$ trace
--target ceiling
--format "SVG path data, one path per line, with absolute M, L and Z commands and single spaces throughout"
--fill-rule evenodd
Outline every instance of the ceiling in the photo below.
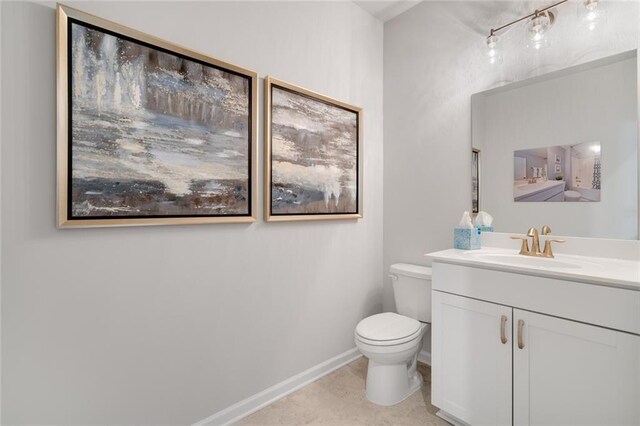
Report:
M 456 16 L 460 23 L 467 26 L 480 34 L 488 34 L 489 30 L 493 28 L 531 13 L 536 9 L 554 2 L 551 0 L 473 0 L 469 1 L 441 0 L 449 4 L 450 11 Z M 405 12 L 423 1 L 435 1 L 433 0 L 353 0 L 356 4 L 381 21 L 386 22 Z
M 548 148 L 545 147 L 541 148 L 536 148 L 523 150 L 519 150 L 514 152 L 514 156 L 518 157 L 523 155 L 540 157 L 546 159 L 547 159 L 548 153 L 547 149 Z
M 360 0 L 354 2 L 379 20 L 383 22 L 390 20 L 406 11 L 421 2 L 421 0 Z

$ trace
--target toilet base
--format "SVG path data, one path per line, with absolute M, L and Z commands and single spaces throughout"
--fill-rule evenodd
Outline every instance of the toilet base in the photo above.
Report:
M 406 364 L 397 365 L 379 364 L 369 358 L 369 364 L 366 383 L 366 396 L 369 401 L 378 405 L 387 406 L 394 405 L 404 400 L 417 391 L 421 389 L 424 381 L 422 376 L 415 368 L 415 360 L 412 365 L 408 370 Z

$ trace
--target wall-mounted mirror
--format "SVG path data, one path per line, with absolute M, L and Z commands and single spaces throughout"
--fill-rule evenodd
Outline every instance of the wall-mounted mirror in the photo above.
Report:
M 493 215 L 496 232 L 523 232 L 530 227 L 548 224 L 557 235 L 625 239 L 638 239 L 638 162 L 638 71 L 636 51 L 620 54 L 472 95 L 472 149 L 479 161 L 474 170 L 481 170 L 474 188 L 480 188 L 473 196 L 475 206 Z

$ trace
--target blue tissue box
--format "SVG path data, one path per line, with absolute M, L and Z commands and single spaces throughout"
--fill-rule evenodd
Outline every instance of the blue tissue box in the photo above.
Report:
M 481 232 L 494 232 L 495 230 L 493 226 L 485 226 L 483 225 L 478 227 L 479 228 Z
M 454 228 L 454 248 L 466 250 L 481 249 L 481 232 L 480 228 L 476 227 L 477 228 Z

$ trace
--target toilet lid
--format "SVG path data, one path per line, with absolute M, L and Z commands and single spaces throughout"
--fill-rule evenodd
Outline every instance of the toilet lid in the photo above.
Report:
M 414 319 L 390 312 L 372 315 L 360 321 L 356 328 L 356 333 L 363 338 L 374 341 L 388 341 L 401 339 L 414 334 L 420 330 L 420 322 Z

